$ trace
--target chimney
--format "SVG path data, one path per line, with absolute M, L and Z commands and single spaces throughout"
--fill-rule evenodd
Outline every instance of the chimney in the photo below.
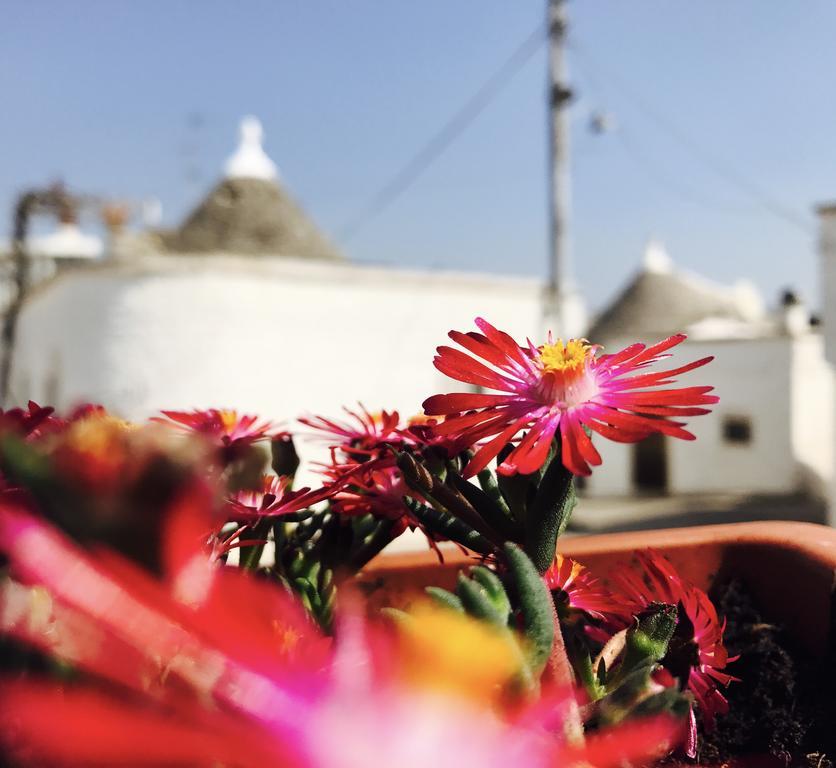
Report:
M 790 336 L 799 336 L 810 331 L 810 312 L 796 292 L 791 289 L 786 289 L 782 291 L 780 303 L 781 322 L 784 333 Z

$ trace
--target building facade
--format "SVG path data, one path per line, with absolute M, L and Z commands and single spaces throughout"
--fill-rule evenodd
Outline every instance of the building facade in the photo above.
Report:
M 480 315 L 520 339 L 542 335 L 547 291 L 542 281 L 503 276 L 403 270 L 353 264 L 324 236 L 282 185 L 276 167 L 263 151 L 259 124 L 249 119 L 242 127 L 241 145 L 227 163 L 225 175 L 176 230 L 114 236 L 105 259 L 64 271 L 32 292 L 21 313 L 12 364 L 11 395 L 18 404 L 30 399 L 68 408 L 82 401 L 100 402 L 128 419 L 141 419 L 164 409 L 231 407 L 288 423 L 303 414 L 339 415 L 341 408 L 361 402 L 371 410 L 398 409 L 406 416 L 419 412 L 423 400 L 431 394 L 463 388 L 434 370 L 432 356 L 450 329 L 469 329 Z M 828 316 L 836 302 L 836 207 L 821 212 L 825 226 L 822 243 L 827 340 L 797 297 L 788 292 L 770 313 L 752 285 L 721 286 L 677 268 L 659 244 L 650 243 L 635 277 L 593 323 L 586 336 L 611 352 L 637 340 L 651 343 L 682 330 L 690 335 L 676 356 L 684 361 L 714 354 L 711 365 L 683 378 L 683 384 L 713 383 L 721 399 L 712 416 L 691 420 L 696 443 L 655 437 L 632 446 L 597 440 L 605 466 L 585 481 L 584 492 L 591 497 L 722 494 L 826 496 L 834 475 L 833 373 L 824 353 L 836 359 L 836 317 Z
M 114 236 L 108 258 L 85 268 L 67 270 L 32 292 L 20 317 L 11 378 L 11 396 L 17 403 L 32 399 L 67 408 L 81 401 L 100 402 L 129 419 L 144 418 L 164 408 L 231 407 L 288 422 L 304 413 L 336 414 L 360 401 L 372 409 L 399 409 L 405 416 L 419 412 L 423 399 L 451 385 L 432 365 L 435 347 L 444 343 L 450 328 L 469 329 L 478 314 L 523 337 L 542 325 L 543 285 L 537 280 L 500 276 L 402 270 L 350 264 L 319 230 L 282 185 L 275 165 L 263 151 L 260 125 L 250 117 L 242 123 L 240 146 L 226 164 L 224 176 L 175 230 Z
M 607 469 L 588 478 L 586 489 L 591 496 L 671 495 L 688 494 L 773 495 L 797 494 L 824 500 L 828 495 L 833 475 L 834 393 L 831 368 L 824 355 L 824 336 L 804 305 L 789 291 L 782 296 L 777 309 L 768 313 L 753 287 L 745 283 L 726 287 L 678 269 L 659 245 L 651 242 L 640 269 L 614 302 L 601 313 L 589 332 L 590 338 L 613 352 L 636 340 L 651 341 L 684 331 L 690 337 L 677 351 L 678 358 L 690 360 L 713 356 L 713 362 L 687 377 L 689 384 L 711 383 L 720 399 L 710 416 L 693 419 L 687 427 L 698 438 L 694 443 L 658 436 L 630 446 L 602 441 L 596 443 Z

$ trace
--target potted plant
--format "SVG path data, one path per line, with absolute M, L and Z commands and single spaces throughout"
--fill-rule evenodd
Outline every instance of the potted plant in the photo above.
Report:
M 432 396 L 425 403 L 425 416 L 403 424 L 395 412 L 349 411 L 348 421 L 308 416 L 302 424 L 325 437 L 332 450 L 320 487 L 293 489 L 299 463 L 292 437 L 271 424 L 229 411 L 166 412 L 148 426 L 126 425 L 93 406 L 61 418 L 37 405 L 4 413 L 0 422 L 0 464 L 6 489 L 0 509 L 0 548 L 9 562 L 0 603 L 0 630 L 9 640 L 10 672 L 0 696 L 0 740 L 19 760 L 60 764 L 113 764 L 145 752 L 144 763 L 333 766 L 424 763 L 541 765 L 580 761 L 603 765 L 673 754 L 709 761 L 735 755 L 809 747 L 809 727 L 798 742 L 760 745 L 738 726 L 739 741 L 714 736 L 745 711 L 734 691 L 767 696 L 754 682 L 801 680 L 786 642 L 769 621 L 781 620 L 808 647 L 824 653 L 832 567 L 826 543 L 808 547 L 809 532 L 781 548 L 765 534 L 659 533 L 632 538 L 561 539 L 575 503 L 574 478 L 601 462 L 589 434 L 622 441 L 640 440 L 653 432 L 689 439 L 680 417 L 703 415 L 715 400 L 708 386 L 671 388 L 672 378 L 710 362 L 708 358 L 660 372 L 653 368 L 684 336 L 607 355 L 581 341 L 523 345 L 479 319 L 479 332 L 449 334 L 465 351 L 439 347 L 438 369 L 469 384 L 497 391 Z M 785 667 L 733 683 L 737 665 L 752 664 L 748 645 L 731 665 L 721 619 L 707 591 L 735 620 L 726 630 Z M 419 556 L 394 561 L 381 550 L 408 527 L 424 531 L 436 561 Z M 270 472 L 260 446 L 270 441 Z
M 660 530 L 578 536 L 560 539 L 560 553 L 585 565 L 606 584 L 609 574 L 629 562 L 636 552 L 651 548 L 665 556 L 688 581 L 714 596 L 728 596 L 719 610 L 728 623 L 727 610 L 738 613 L 726 627 L 726 644 L 732 654 L 741 656 L 727 667 L 739 679 L 725 691 L 730 703 L 730 713 L 721 717 L 708 743 L 702 745 L 697 757 L 710 764 L 727 762 L 730 754 L 751 759 L 753 754 L 770 757 L 761 764 L 785 765 L 789 762 L 826 765 L 833 746 L 826 731 L 833 718 L 832 705 L 825 694 L 819 695 L 832 677 L 834 666 L 834 579 L 836 575 L 836 531 L 820 525 L 783 521 L 740 523 Z M 431 553 L 384 554 L 369 564 L 359 578 L 372 609 L 386 605 L 409 606 L 431 586 L 454 590 L 458 574 L 472 563 L 472 556 L 459 551 L 446 552 L 443 564 Z M 744 598 L 727 588 L 745 586 Z

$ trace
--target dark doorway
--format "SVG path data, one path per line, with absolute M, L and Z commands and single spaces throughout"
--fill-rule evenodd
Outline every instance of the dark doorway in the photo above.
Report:
M 654 433 L 634 445 L 632 473 L 634 488 L 638 491 L 648 493 L 666 493 L 668 489 L 668 463 L 665 437 L 659 433 Z

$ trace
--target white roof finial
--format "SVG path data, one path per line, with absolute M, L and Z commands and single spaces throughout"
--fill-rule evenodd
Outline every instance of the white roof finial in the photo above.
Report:
M 240 122 L 240 142 L 238 148 L 227 161 L 225 168 L 225 178 L 252 178 L 273 181 L 278 177 L 277 167 L 264 151 L 262 146 L 263 136 L 263 129 L 260 121 L 255 116 L 246 116 Z
M 642 264 L 644 271 L 657 274 L 662 274 L 672 272 L 673 263 L 664 246 L 658 239 L 651 238 L 648 242 L 645 248 Z

